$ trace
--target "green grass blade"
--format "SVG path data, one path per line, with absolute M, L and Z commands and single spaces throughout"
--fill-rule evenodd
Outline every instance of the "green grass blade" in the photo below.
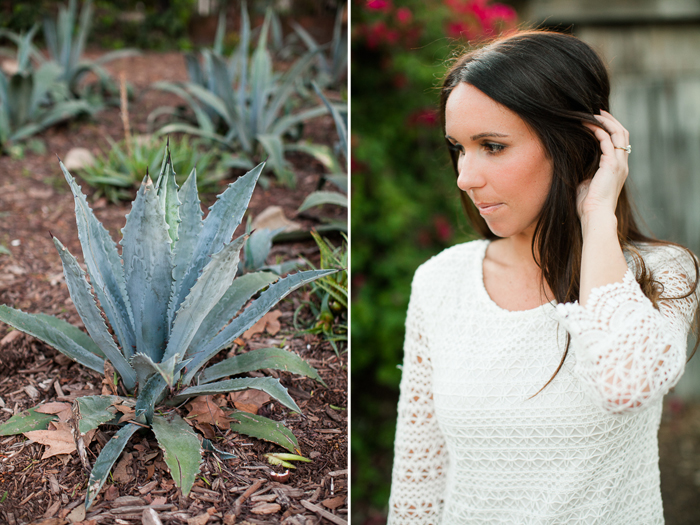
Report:
M 199 471 L 202 460 L 202 452 L 199 440 L 188 424 L 179 416 L 174 413 L 167 416 L 154 415 L 152 425 L 155 434 L 160 447 L 164 453 L 164 459 L 177 486 L 181 489 L 183 496 L 187 497 L 193 485 L 195 476 Z
M 231 429 L 238 433 L 272 442 L 292 452 L 300 452 L 297 440 L 290 430 L 285 427 L 282 423 L 266 418 L 262 416 L 240 411 L 228 415 L 237 421 L 231 423 Z
M 294 353 L 280 348 L 260 348 L 222 361 L 204 370 L 199 378 L 200 384 L 206 384 L 221 378 L 267 368 L 286 371 L 312 378 L 323 385 L 327 386 L 315 369 L 303 359 Z
M 37 338 L 84 366 L 100 373 L 104 373 L 104 360 L 83 346 L 77 341 L 71 337 L 71 331 L 63 331 L 59 328 L 60 322 L 47 322 L 43 316 L 30 314 L 12 308 L 5 305 L 0 305 L 0 320 L 14 327 Z
M 86 496 L 85 505 L 86 510 L 88 510 L 107 479 L 112 467 L 122 452 L 127 443 L 131 437 L 140 427 L 136 424 L 130 423 L 120 429 L 107 443 L 99 455 L 94 465 L 89 478 Z

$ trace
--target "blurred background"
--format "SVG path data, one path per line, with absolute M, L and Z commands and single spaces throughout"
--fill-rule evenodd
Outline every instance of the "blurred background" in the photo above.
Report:
M 422 262 L 449 246 L 475 238 L 461 210 L 456 185 L 440 129 L 437 108 L 440 82 L 452 57 L 492 35 L 516 28 L 546 28 L 571 33 L 595 47 L 610 68 L 612 87 L 612 113 L 630 130 L 632 149 L 629 184 L 642 220 L 656 237 L 680 242 L 700 254 L 700 89 L 700 3 L 681 0 L 515 0 L 498 3 L 487 0 L 358 0 L 352 4 L 351 43 L 352 303 L 352 437 L 352 523 L 377 525 L 385 523 L 391 470 L 405 316 L 413 273 Z M 659 436 L 661 483 L 667 525 L 700 524 L 700 360 L 697 356 L 687 365 L 684 377 L 667 398 Z

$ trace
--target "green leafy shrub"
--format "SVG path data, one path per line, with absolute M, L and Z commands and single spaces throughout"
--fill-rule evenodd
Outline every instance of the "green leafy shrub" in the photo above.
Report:
M 372 0 L 361 6 L 353 4 L 352 75 L 352 231 L 354 236 L 352 259 L 352 377 L 353 407 L 352 449 L 353 521 L 367 515 L 370 507 L 382 513 L 387 505 L 400 374 L 405 318 L 413 273 L 420 264 L 446 247 L 469 239 L 471 233 L 462 214 L 457 188 L 438 122 L 439 81 L 446 71 L 453 49 L 514 24 L 513 9 L 484 0 L 403 0 L 399 2 Z
M 36 69 L 32 60 L 37 58 L 38 54 L 31 43 L 38 29 L 35 25 L 27 34 L 21 35 L 5 30 L 0 30 L 0 37 L 5 37 L 11 40 L 17 45 L 16 63 L 16 71 L 10 74 L 0 71 L 0 148 L 5 152 L 12 144 L 27 138 L 55 124 L 83 115 L 91 115 L 101 107 L 92 105 L 86 101 L 73 99 L 66 83 L 61 80 L 62 70 L 57 63 L 50 61 L 42 61 Z
M 166 147 L 161 140 L 148 136 L 136 136 L 131 138 L 128 145 L 126 139 L 116 142 L 107 137 L 111 147 L 96 157 L 94 165 L 85 167 L 79 171 L 80 177 L 91 186 L 97 188 L 97 196 L 104 194 L 110 201 L 115 202 L 132 198 L 135 189 L 139 188 L 143 173 L 157 173 L 160 168 Z M 197 184 L 200 191 L 216 191 L 217 184 L 227 176 L 227 170 L 221 163 L 221 154 L 218 149 L 209 147 L 208 141 L 192 140 L 186 135 L 168 142 L 173 168 L 176 174 L 188 174 L 196 167 L 198 172 L 207 174 L 198 180 Z M 177 175 L 177 184 L 184 184 L 184 175 Z
M 256 48 L 249 58 L 250 39 L 250 24 L 244 2 L 243 4 L 239 45 L 227 61 L 221 54 L 224 26 L 219 23 L 214 50 L 202 50 L 202 64 L 192 55 L 187 60 L 189 83 L 155 82 L 152 87 L 174 93 L 184 100 L 195 116 L 192 123 L 170 123 L 161 128 L 159 133 L 184 132 L 214 140 L 241 153 L 229 161 L 230 166 L 250 168 L 254 161 L 266 155 L 270 167 L 281 182 L 288 186 L 294 186 L 295 178 L 284 157 L 286 137 L 304 122 L 328 112 L 324 105 L 292 113 L 300 101 L 295 95 L 295 84 L 311 66 L 316 53 L 310 51 L 300 58 L 283 74 L 274 71 L 268 41 L 271 14 L 269 10 L 261 29 Z M 179 115 L 178 109 L 161 107 L 155 110 L 148 119 L 152 121 L 160 115 Z
M 321 257 L 320 266 L 324 268 L 336 268 L 343 271 L 323 278 L 311 284 L 311 294 L 319 301 L 319 305 L 313 300 L 304 301 L 295 311 L 294 322 L 298 328 L 297 321 L 300 312 L 307 307 L 312 313 L 312 323 L 304 332 L 321 334 L 330 342 L 337 356 L 341 353 L 341 349 L 347 341 L 348 280 L 347 275 L 347 262 L 348 256 L 347 239 L 344 235 L 345 242 L 340 246 L 336 247 L 316 232 L 311 233 L 319 248 Z
M 231 357 L 205 369 L 205 365 L 293 290 L 316 279 L 332 275 L 336 270 L 314 270 L 296 273 L 280 279 L 270 273 L 256 272 L 236 278 L 240 251 L 248 235 L 230 240 L 243 216 L 263 166 L 259 165 L 226 188 L 203 220 L 194 169 L 180 190 L 177 186 L 168 152 L 155 185 L 146 175 L 122 231 L 122 255 L 106 230 L 96 219 L 78 185 L 62 164 L 62 169 L 74 195 L 78 232 L 90 281 L 75 257 L 54 237 L 71 297 L 90 336 L 58 318 L 42 314 L 31 314 L 0 305 L 0 320 L 36 337 L 90 369 L 104 374 L 109 362 L 127 396 L 87 396 L 77 399 L 75 422 L 81 436 L 105 422 L 121 427 L 99 454 L 89 478 L 85 505 L 89 509 L 130 437 L 140 428 L 150 427 L 158 440 L 177 486 L 188 496 L 201 462 L 202 449 L 212 449 L 212 444 L 199 438 L 173 408 L 191 397 L 250 389 L 260 389 L 291 410 L 301 412 L 279 380 L 268 377 L 221 379 L 262 368 L 276 368 L 306 375 L 322 382 L 318 373 L 297 355 L 280 349 L 262 349 Z M 293 452 L 298 452 L 297 440 L 285 426 L 257 415 L 234 412 L 233 430 L 273 441 Z M 29 413 L 14 417 L 0 427 L 0 435 L 14 434 L 37 428 L 36 414 Z M 115 404 L 134 408 L 133 419 L 124 420 Z M 103 312 L 115 333 L 116 342 L 103 319 Z M 98 308 L 95 295 L 104 310 Z

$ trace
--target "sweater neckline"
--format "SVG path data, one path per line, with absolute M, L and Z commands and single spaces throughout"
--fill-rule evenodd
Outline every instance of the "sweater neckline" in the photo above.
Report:
M 516 316 L 524 316 L 554 308 L 557 304 L 555 300 L 540 305 L 534 308 L 523 310 L 508 310 L 498 305 L 490 296 L 485 288 L 483 272 L 483 265 L 486 251 L 492 240 L 488 239 L 481 240 L 480 250 L 477 257 L 474 258 L 476 266 L 474 273 L 476 280 L 475 287 L 481 303 L 489 310 L 503 315 Z

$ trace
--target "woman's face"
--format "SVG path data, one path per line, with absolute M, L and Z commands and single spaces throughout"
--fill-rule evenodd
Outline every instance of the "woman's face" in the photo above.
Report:
M 490 98 L 472 85 L 462 82 L 453 89 L 446 103 L 445 116 L 447 138 L 459 152 L 457 184 L 461 190 L 467 193 L 494 234 L 504 238 L 519 235 L 532 236 L 537 221 L 549 191 L 552 180 L 552 166 L 539 139 L 518 115 Z

